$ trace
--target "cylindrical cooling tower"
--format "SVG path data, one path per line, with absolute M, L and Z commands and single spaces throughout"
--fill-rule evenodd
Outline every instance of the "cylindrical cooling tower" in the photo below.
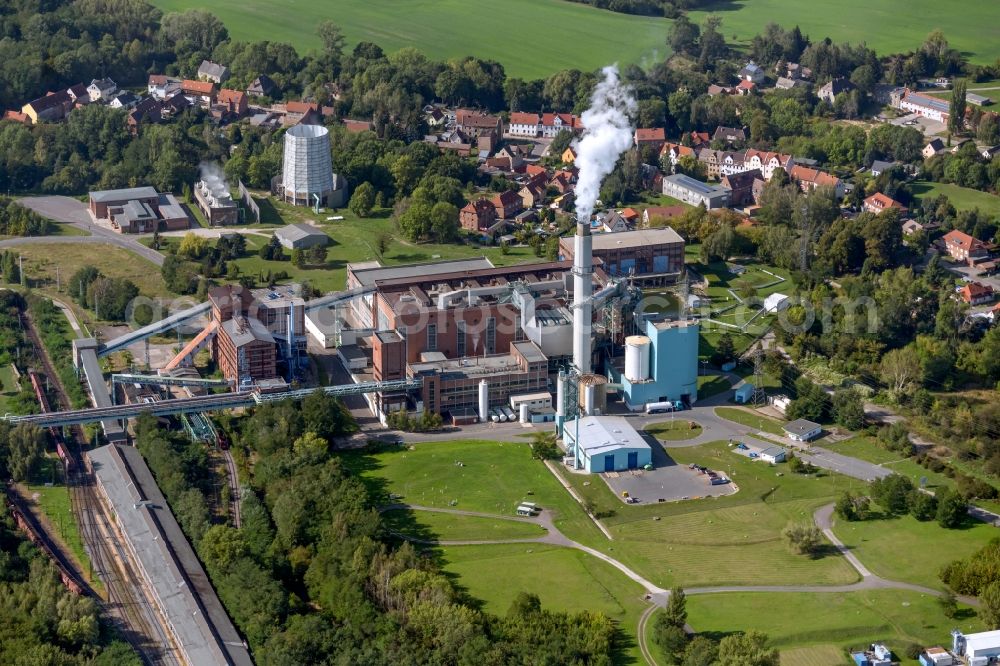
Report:
M 624 370 L 625 378 L 631 382 L 640 382 L 649 379 L 649 365 L 651 342 L 647 336 L 641 335 L 634 335 L 625 338 L 625 366 Z
M 325 127 L 318 125 L 307 125 L 301 124 L 292 127 L 285 133 L 284 144 L 282 182 L 285 200 L 300 205 L 311 205 L 314 201 L 314 195 L 318 195 L 321 201 L 325 201 L 334 189 L 329 133 Z

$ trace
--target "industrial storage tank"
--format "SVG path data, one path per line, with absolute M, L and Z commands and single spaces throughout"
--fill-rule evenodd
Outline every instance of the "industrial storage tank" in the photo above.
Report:
M 285 201 L 297 205 L 315 205 L 315 197 L 319 198 L 321 205 L 342 205 L 342 202 L 333 201 L 335 192 L 343 189 L 343 184 L 338 182 L 337 176 L 333 172 L 328 128 L 318 125 L 300 124 L 290 128 L 286 133 L 284 139 L 283 164 L 280 193 Z
M 488 381 L 484 379 L 480 383 L 478 389 L 478 402 L 479 414 L 481 422 L 487 422 L 490 420 L 489 399 L 489 386 Z
M 585 415 L 604 414 L 607 409 L 607 378 L 601 375 L 593 374 L 585 374 L 579 378 L 579 404 Z
M 650 354 L 651 344 L 649 337 L 642 335 L 633 335 L 625 338 L 625 361 L 624 374 L 626 379 L 631 382 L 643 382 L 649 379 Z

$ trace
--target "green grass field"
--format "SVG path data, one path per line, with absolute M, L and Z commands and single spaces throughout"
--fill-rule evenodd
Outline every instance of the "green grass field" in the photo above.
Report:
M 611 63 L 650 65 L 666 57 L 665 37 L 670 24 L 666 19 L 619 14 L 561 0 L 507 0 L 503 2 L 446 0 L 341 0 L 337 3 L 299 2 L 292 0 L 257 1 L 218 0 L 209 9 L 223 20 L 231 36 L 240 40 L 267 40 L 289 42 L 304 52 L 321 46 L 314 29 L 322 20 L 332 20 L 343 29 L 350 49 L 360 41 L 374 42 L 390 53 L 404 47 L 416 47 L 432 59 L 451 59 L 470 55 L 502 62 L 508 75 L 526 78 L 543 78 L 562 69 L 592 70 Z M 165 12 L 205 7 L 196 0 L 155 0 L 153 4 Z
M 0 413 L 9 413 L 11 410 L 9 406 L 9 400 L 16 396 L 19 390 L 13 371 L 10 365 L 0 366 Z
M 127 250 L 110 245 L 51 243 L 40 243 L 18 246 L 18 253 L 23 256 L 24 274 L 32 287 L 56 295 L 57 280 L 56 269 L 59 268 L 59 282 L 63 290 L 63 300 L 68 300 L 65 295 L 66 282 L 80 268 L 86 265 L 95 266 L 104 276 L 128 278 L 136 284 L 143 295 L 153 297 L 170 295 L 162 279 L 159 267 Z
M 645 608 L 642 588 L 609 565 L 581 551 L 540 544 L 466 546 L 440 548 L 440 557 L 444 570 L 456 577 L 456 583 L 474 598 L 482 601 L 485 610 L 503 615 L 519 592 L 525 591 L 537 593 L 544 609 L 573 612 L 584 610 L 601 612 L 617 623 L 621 630 L 618 636 L 624 644 L 614 659 L 615 664 L 643 664 L 635 639 L 638 617 Z
M 401 535 L 426 541 L 436 541 L 522 539 L 536 538 L 546 535 L 546 530 L 539 525 L 500 518 L 495 519 L 427 511 L 399 509 L 385 512 L 383 517 L 388 527 Z
M 644 430 L 660 440 L 673 441 L 679 441 L 693 439 L 701 435 L 703 429 L 699 424 L 681 418 L 676 420 L 669 420 L 650 424 L 645 427 Z M 692 422 L 695 427 L 691 427 Z
M 970 609 L 962 609 L 960 618 L 948 619 L 943 615 L 934 596 L 898 590 L 878 590 L 840 594 L 812 593 L 737 593 L 721 595 L 695 595 L 687 597 L 688 621 L 696 631 L 718 636 L 745 630 L 759 630 L 769 635 L 771 645 L 780 649 L 811 647 L 826 648 L 821 653 L 832 656 L 834 647 L 840 656 L 838 660 L 816 662 L 827 666 L 850 663 L 847 650 L 878 640 L 885 641 L 906 666 L 918 663 L 902 654 L 906 643 L 916 642 L 926 646 L 950 645 L 950 630 L 956 626 L 967 632 L 981 630 L 982 624 Z M 804 655 L 796 655 L 798 663 L 809 664 Z M 787 664 L 783 653 L 781 663 Z
M 882 448 L 873 438 L 863 435 L 834 443 L 824 442 L 821 446 L 832 451 L 857 458 L 883 466 L 898 474 L 908 477 L 914 484 L 919 486 L 922 478 L 926 478 L 927 482 L 926 487 L 931 491 L 945 487 L 954 487 L 954 481 L 941 473 L 934 472 L 921 466 L 914 460 Z
M 732 407 L 719 407 L 715 409 L 715 413 L 720 417 L 730 421 L 776 435 L 783 436 L 782 423 L 767 416 L 761 415 L 744 408 Z
M 698 395 L 699 399 L 711 397 L 730 390 L 732 386 L 727 378 L 721 375 L 699 375 L 697 380 L 698 386 Z
M 346 452 L 341 455 L 346 464 L 357 471 L 373 492 L 387 498 L 390 493 L 401 495 L 400 502 L 431 507 L 450 508 L 513 516 L 519 502 L 528 500 L 555 514 L 557 527 L 573 539 L 599 547 L 606 539 L 578 505 L 540 461 L 532 459 L 528 442 L 504 443 L 474 440 L 454 441 L 417 444 L 413 449 L 392 450 L 374 454 L 363 452 Z
M 899 518 L 853 522 L 835 520 L 834 532 L 874 573 L 886 577 L 936 588 L 944 587 L 938 576 L 941 567 L 956 559 L 965 558 L 998 536 L 995 527 L 969 520 L 961 529 L 946 529 L 939 526 L 936 521 L 920 522 L 908 515 Z
M 955 184 L 919 181 L 911 184 L 914 195 L 919 198 L 934 197 L 943 193 L 957 210 L 969 210 L 977 208 L 992 216 L 1000 216 L 1000 197 L 995 195 L 968 188 L 961 187 Z
M 928 34 L 935 29 L 941 29 L 951 45 L 968 55 L 975 62 L 988 64 L 1000 56 L 1000 29 L 998 25 L 996 4 L 971 0 L 943 3 L 933 0 L 846 0 L 835 3 L 798 3 L 785 0 L 762 0 L 727 2 L 720 0 L 697 12 L 689 12 L 692 21 L 701 23 L 708 14 L 715 14 L 723 19 L 721 31 L 729 41 L 747 42 L 770 22 L 776 22 L 787 28 L 797 25 L 816 42 L 828 37 L 837 42 L 866 43 L 881 55 L 910 52 L 919 48 Z

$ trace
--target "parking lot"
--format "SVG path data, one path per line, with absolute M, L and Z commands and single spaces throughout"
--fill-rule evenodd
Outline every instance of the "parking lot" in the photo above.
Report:
M 947 130 L 946 124 L 939 121 L 921 116 L 915 113 L 911 113 L 888 121 L 892 124 L 897 125 L 909 125 L 922 132 L 925 136 L 932 137 L 942 134 Z
M 730 495 L 736 492 L 737 488 L 732 482 L 716 485 L 711 484 L 708 475 L 686 465 L 680 465 L 670 458 L 660 444 L 655 439 L 646 436 L 652 450 L 652 462 L 654 469 L 606 473 L 600 475 L 619 499 L 624 502 L 626 493 L 640 504 L 645 504 Z M 720 472 L 719 476 L 728 476 Z

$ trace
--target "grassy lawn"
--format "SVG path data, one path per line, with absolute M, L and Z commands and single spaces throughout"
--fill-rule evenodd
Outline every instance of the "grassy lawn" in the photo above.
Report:
M 509 539 L 526 539 L 544 536 L 547 531 L 539 525 L 500 518 L 493 519 L 427 511 L 401 509 L 385 512 L 383 516 L 388 526 L 397 533 L 425 541 L 435 540 L 440 541 L 467 540 L 475 541 Z
M 95 266 L 105 276 L 128 278 L 138 286 L 142 294 L 152 297 L 171 295 L 162 280 L 160 270 L 157 266 L 127 250 L 109 245 L 52 243 L 41 243 L 19 246 L 17 250 L 23 257 L 25 275 L 32 287 L 56 294 L 57 281 L 56 268 L 59 268 L 59 279 L 64 295 L 67 282 L 78 269 L 87 265 Z
M 621 630 L 618 635 L 624 645 L 613 661 L 617 664 L 643 664 L 635 639 L 638 617 L 645 608 L 642 588 L 611 566 L 581 551 L 541 544 L 466 546 L 440 548 L 440 557 L 444 570 L 454 576 L 458 585 L 474 598 L 482 601 L 485 610 L 504 615 L 518 592 L 527 591 L 538 595 L 544 609 L 573 612 L 584 610 L 602 612 L 618 624 Z M 502 572 L 502 584 L 497 583 Z
M 909 516 L 899 518 L 870 520 L 857 522 L 835 521 L 834 530 L 838 537 L 876 574 L 895 579 L 938 588 L 943 586 L 938 576 L 941 567 L 956 559 L 965 558 L 997 536 L 996 528 L 970 519 L 961 529 L 946 529 L 939 526 L 936 521 L 921 522 Z
M 608 542 L 578 505 L 541 462 L 531 458 L 529 445 L 525 442 L 504 443 L 476 440 L 457 440 L 453 441 L 417 444 L 411 449 L 390 450 L 374 454 L 367 452 L 345 452 L 341 454 L 345 464 L 358 472 L 373 492 L 388 499 L 389 493 L 401 495 L 400 501 L 416 505 L 469 510 L 513 517 L 519 502 L 526 500 L 536 503 L 545 511 L 554 511 L 557 527 L 573 539 L 598 547 Z
M 323 20 L 331 19 L 343 29 L 349 50 L 360 41 L 374 42 L 390 53 L 404 47 L 415 47 L 434 59 L 452 59 L 470 55 L 502 62 L 508 75 L 526 78 L 543 78 L 562 69 L 592 70 L 613 62 L 650 64 L 667 56 L 664 40 L 670 23 L 666 19 L 625 15 L 558 0 L 506 0 L 502 5 L 484 1 L 436 0 L 432 3 L 418 0 L 342 0 L 336 3 L 298 3 L 293 0 L 259 1 L 222 0 L 212 4 L 212 12 L 222 19 L 234 39 L 290 42 L 303 52 L 322 46 L 314 28 Z M 484 20 L 513 17 L 519 39 L 511 40 L 506 31 L 482 30 Z M 165 12 L 204 7 L 196 0 L 156 0 L 154 4 Z M 628 39 L 609 40 L 606 35 L 628 35 Z M 559 26 L 558 34 L 552 33 L 552 26 Z M 532 44 L 530 49 L 521 48 L 520 44 Z
M 985 213 L 994 217 L 1000 215 L 1000 197 L 984 192 L 947 183 L 927 182 L 918 181 L 911 184 L 914 195 L 919 198 L 932 197 L 944 194 L 957 210 L 969 210 L 978 208 Z
M 702 399 L 710 397 L 726 392 L 732 388 L 728 378 L 722 375 L 700 375 L 697 380 L 698 384 L 698 398 Z
M 387 210 L 380 211 L 376 216 L 361 219 L 346 209 L 326 212 L 318 216 L 309 208 L 292 206 L 270 198 L 256 197 L 262 212 L 262 224 L 249 226 L 261 233 L 246 235 L 248 255 L 234 261 L 243 274 L 258 275 L 274 274 L 283 271 L 289 275 L 288 281 L 308 280 L 314 286 L 324 291 L 345 289 L 347 264 L 378 259 L 385 265 L 393 265 L 482 256 L 486 256 L 498 267 L 538 260 L 530 247 L 511 247 L 505 256 L 498 247 L 481 246 L 470 241 L 449 244 L 413 243 L 402 238 L 396 230 Z M 290 260 L 290 253 L 286 251 L 284 261 L 270 261 L 260 258 L 257 253 L 267 241 L 272 231 L 282 225 L 302 222 L 319 223 L 319 228 L 331 237 L 326 263 L 321 266 L 295 267 Z M 389 233 L 393 238 L 383 257 L 377 257 L 375 238 L 382 233 Z M 343 220 L 327 222 L 326 217 L 343 216 Z M 170 244 L 180 243 L 178 238 L 164 238 Z M 142 241 L 149 244 L 151 237 L 145 237 Z
M 601 479 L 587 475 L 564 474 L 576 491 L 594 506 L 615 538 L 608 552 L 660 585 L 777 584 L 788 582 L 807 584 L 839 584 L 857 581 L 856 572 L 839 556 L 829 554 L 813 559 L 791 554 L 782 540 L 780 533 L 789 522 L 810 522 L 815 508 L 834 501 L 845 489 L 862 490 L 864 483 L 834 473 L 808 477 L 788 473 L 785 466 L 770 467 L 733 453 L 724 441 L 670 450 L 670 456 L 679 464 L 698 463 L 727 474 L 740 489 L 734 495 L 677 502 L 623 505 Z
M 967 54 L 973 62 L 990 63 L 1000 55 L 1000 34 L 997 29 L 995 6 L 988 3 L 964 2 L 960 6 L 928 0 L 847 0 L 837 3 L 797 3 L 786 0 L 756 0 L 752 2 L 729 3 L 719 0 L 689 13 L 693 22 L 701 24 L 708 14 L 715 14 L 723 20 L 721 30 L 729 42 L 735 36 L 736 41 L 746 43 L 756 34 L 761 33 L 769 22 L 777 22 L 788 28 L 797 25 L 816 42 L 828 37 L 836 42 L 865 43 L 881 55 L 910 52 L 919 48 L 929 32 L 935 29 L 942 30 L 951 46 Z
M 877 640 L 885 641 L 904 665 L 916 664 L 916 660 L 907 660 L 903 652 L 906 643 L 916 642 L 926 646 L 950 645 L 950 631 L 957 626 L 966 632 L 981 630 L 982 624 L 970 609 L 963 609 L 958 619 L 948 619 L 943 615 L 934 596 L 899 590 L 876 590 L 842 594 L 814 593 L 738 593 L 719 595 L 694 595 L 687 598 L 688 621 L 696 631 L 719 636 L 738 631 L 759 630 L 769 635 L 771 645 L 783 650 L 781 663 L 822 664 L 826 665 L 851 663 L 847 651 Z M 833 655 L 834 649 L 840 656 L 834 661 L 806 661 L 806 654 L 795 654 L 796 661 L 785 661 L 784 649 L 808 647 L 825 648 L 816 654 Z
M 5 414 L 11 411 L 10 406 L 8 401 L 17 395 L 19 388 L 12 369 L 10 365 L 0 366 L 0 412 Z
M 677 441 L 693 439 L 701 435 L 703 429 L 700 425 L 694 422 L 682 418 L 673 421 L 669 420 L 650 424 L 643 429 L 660 440 Z
M 782 423 L 770 417 L 760 414 L 748 409 L 736 407 L 719 407 L 715 409 L 716 415 L 727 420 L 749 427 L 773 434 L 783 436 Z

